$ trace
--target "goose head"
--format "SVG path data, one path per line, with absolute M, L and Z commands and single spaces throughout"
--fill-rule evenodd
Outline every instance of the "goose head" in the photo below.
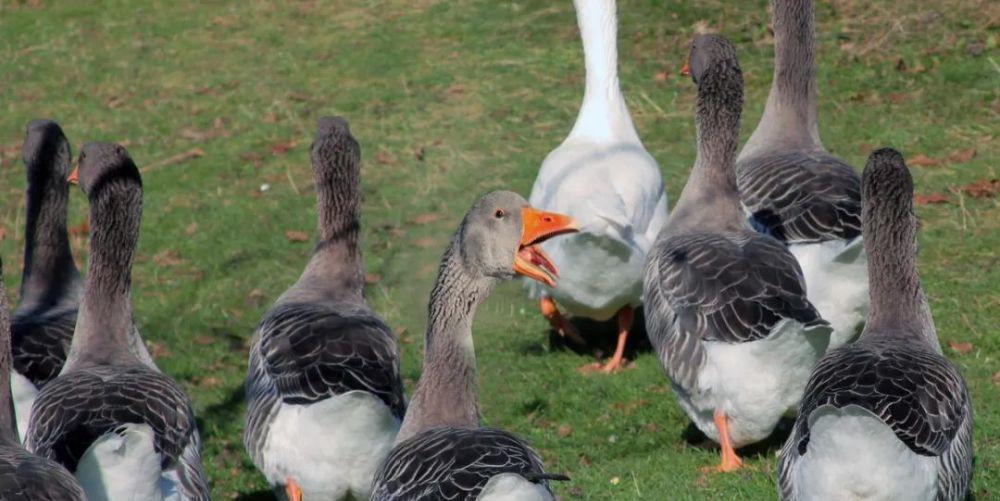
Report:
M 22 148 L 23 163 L 28 167 L 30 178 L 34 180 L 46 180 L 51 177 L 57 180 L 65 179 L 69 172 L 71 161 L 70 145 L 59 125 L 51 120 L 40 119 L 31 121 L 26 128 L 26 138 Z
M 739 72 L 735 47 L 724 37 L 714 34 L 701 34 L 695 36 L 692 42 L 687 62 L 682 69 L 681 74 L 690 75 L 695 84 L 700 86 L 706 76 L 711 72 L 730 72 L 734 69 Z
M 531 207 L 524 198 L 514 192 L 498 191 L 486 195 L 475 204 L 465 216 L 458 237 L 458 249 L 467 268 L 492 278 L 508 280 L 519 274 L 549 285 L 553 286 L 558 275 L 557 269 L 537 244 L 558 235 L 580 231 L 573 218 L 560 214 L 541 211 Z
M 84 145 L 79 156 L 77 165 L 69 175 L 68 181 L 81 187 L 85 194 L 89 195 L 96 192 L 97 187 L 116 180 L 128 180 L 133 181 L 141 186 L 141 179 L 138 169 L 124 147 L 113 143 L 99 143 L 95 142 Z

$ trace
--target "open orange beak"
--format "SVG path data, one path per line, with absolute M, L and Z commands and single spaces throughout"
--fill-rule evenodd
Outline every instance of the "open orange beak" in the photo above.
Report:
M 680 71 L 680 74 L 686 76 L 690 76 L 690 66 L 689 61 L 685 61 L 685 62 L 683 66 Z
M 67 178 L 67 182 L 74 185 L 78 184 L 79 168 L 79 166 L 76 166 L 71 172 Z
M 554 287 L 558 273 L 554 265 L 537 244 L 555 236 L 579 231 L 579 227 L 571 217 L 557 213 L 545 212 L 529 207 L 523 207 L 522 212 L 522 234 L 518 251 L 515 256 L 514 267 L 515 272 L 522 275 Z

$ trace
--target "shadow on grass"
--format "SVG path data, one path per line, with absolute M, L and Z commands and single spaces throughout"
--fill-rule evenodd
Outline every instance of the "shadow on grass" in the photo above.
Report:
M 618 326 L 616 318 L 600 321 L 579 317 L 570 318 L 571 323 L 576 327 L 584 341 L 583 345 L 573 344 L 550 328 L 548 332 L 549 345 L 551 350 L 569 350 L 579 354 L 593 356 L 597 358 L 606 358 L 614 352 L 617 342 Z M 635 320 L 627 340 L 625 350 L 625 359 L 634 360 L 638 353 L 644 353 L 652 350 L 645 327 L 643 309 L 640 307 L 635 310 L 634 316 Z M 542 353 L 546 351 L 537 343 L 532 343 L 530 347 L 525 347 L 524 354 L 530 354 Z
M 231 389 L 228 396 L 221 402 L 206 407 L 203 411 L 199 412 L 196 419 L 204 442 L 213 437 L 213 427 L 204 426 L 204 422 L 223 423 L 237 422 L 242 423 L 244 418 L 244 408 L 243 406 L 245 395 L 243 384 Z
M 272 490 L 260 490 L 258 491 L 241 494 L 234 498 L 237 501 L 277 501 L 277 498 Z

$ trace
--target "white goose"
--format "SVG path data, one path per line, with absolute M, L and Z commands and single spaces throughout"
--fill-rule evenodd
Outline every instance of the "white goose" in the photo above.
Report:
M 871 313 L 859 341 L 829 352 L 812 372 L 793 432 L 781 452 L 779 463 L 779 494 L 782 500 L 862 499 L 871 500 L 959 500 L 967 497 L 973 462 L 973 420 L 969 393 L 960 371 L 942 355 L 931 312 L 922 289 L 915 262 L 917 225 L 913 209 L 913 181 L 900 153 L 886 147 L 871 153 L 863 175 L 863 222 L 871 279 Z
M 582 226 L 579 233 L 543 243 L 543 250 L 556 261 L 566 265 L 554 289 L 529 279 L 525 282 L 531 296 L 540 300 L 541 311 L 558 333 L 577 341 L 581 339 L 557 308 L 563 308 L 567 313 L 602 321 L 618 315 L 619 331 L 615 354 L 601 369 L 607 373 L 621 367 L 626 339 L 633 320 L 633 308 L 641 304 L 643 271 L 648 252 L 667 216 L 667 200 L 658 165 L 643 147 L 629 114 L 618 82 L 616 37 L 617 27 L 615 0 L 574 0 L 584 49 L 586 72 L 585 96 L 574 127 L 563 143 L 549 154 L 543 162 L 529 199 L 533 207 L 571 215 Z
M 806 283 L 808 297 L 833 328 L 830 350 L 855 338 L 864 322 L 868 306 L 868 278 L 860 221 L 860 179 L 852 167 L 826 152 L 819 137 L 814 56 L 813 10 L 811 0 L 772 0 L 775 47 L 774 78 L 763 116 L 737 158 L 737 182 L 743 203 L 755 228 L 785 242 L 801 266 Z

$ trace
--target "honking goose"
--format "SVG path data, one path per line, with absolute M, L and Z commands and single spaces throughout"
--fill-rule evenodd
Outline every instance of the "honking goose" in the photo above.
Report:
M 813 13 L 811 0 L 772 0 L 775 53 L 775 67 L 771 90 L 760 122 L 740 153 L 737 162 L 737 186 L 754 227 L 786 243 L 802 268 L 808 297 L 832 327 L 831 349 L 854 339 L 863 324 L 868 305 L 868 281 L 860 219 L 860 179 L 852 167 L 827 153 L 820 140 L 817 116 L 817 99 L 814 52 Z
M 669 220 L 654 245 L 645 275 L 646 319 L 650 339 L 670 379 L 680 403 L 699 429 L 721 445 L 722 459 L 718 470 L 730 471 L 742 465 L 735 448 L 762 440 L 771 434 L 781 417 L 796 410 L 810 371 L 828 347 L 830 328 L 806 297 L 801 269 L 780 241 L 752 231 L 743 216 L 736 187 L 734 165 L 743 99 L 743 79 L 732 44 L 718 35 L 696 36 L 689 57 L 690 73 L 698 88 L 696 115 L 698 150 L 694 167 Z
M 934 323 L 916 268 L 916 218 L 913 212 L 913 181 L 900 153 L 887 148 L 871 153 L 862 178 L 863 226 L 870 280 L 871 310 L 864 331 L 857 342 L 829 352 L 812 372 L 795 426 L 781 453 L 779 463 L 779 495 L 786 500 L 857 499 L 950 501 L 966 499 L 972 468 L 972 414 L 969 393 L 961 373 L 942 355 Z
M 667 215 L 667 200 L 658 165 L 644 148 L 634 127 L 619 86 L 617 71 L 617 21 L 615 0 L 574 0 L 584 50 L 586 77 L 585 96 L 574 127 L 561 145 L 550 153 L 543 162 L 529 199 L 533 207 L 571 215 L 580 225 L 580 233 L 543 243 L 542 250 L 555 261 L 563 264 L 558 284 L 552 287 L 534 280 L 525 280 L 529 294 L 539 300 L 542 313 L 558 333 L 579 344 L 582 339 L 560 311 L 601 321 L 617 316 L 619 331 L 614 354 L 600 369 L 607 373 L 622 367 L 625 344 L 633 321 L 633 309 L 641 303 L 643 271 L 648 252 Z
M 35 401 L 25 443 L 27 450 L 60 463 L 75 475 L 90 500 L 108 499 L 158 500 L 163 499 L 208 500 L 209 492 L 200 457 L 201 444 L 191 404 L 181 388 L 154 366 L 132 321 L 131 270 L 137 242 L 142 209 L 142 182 L 136 165 L 122 146 L 109 143 L 88 143 L 81 151 L 77 170 L 70 177 L 77 178 L 90 203 L 90 255 L 87 274 L 77 322 L 67 360 L 59 376 L 44 386 Z
M 520 274 L 552 285 L 556 268 L 538 249 L 539 243 L 559 234 L 576 231 L 572 220 L 562 215 L 536 211 L 517 193 L 501 191 L 487 194 L 469 210 L 445 251 L 431 296 L 425 343 L 423 371 L 393 450 L 377 473 L 373 489 L 372 501 L 492 500 L 553 501 L 547 481 L 561 477 L 545 473 L 539 456 L 524 441 L 505 431 L 481 427 L 476 387 L 476 371 L 472 327 L 476 307 L 489 296 L 495 286 Z
M 248 405 L 244 442 L 253 460 L 269 482 L 292 501 L 368 499 L 375 470 L 390 451 L 405 411 L 398 351 L 393 331 L 367 306 L 363 296 L 363 264 L 359 246 L 361 198 L 360 189 L 360 149 L 343 117 L 321 118 L 311 152 L 316 182 L 320 241 L 299 280 L 280 297 L 262 319 L 252 342 L 246 386 Z

